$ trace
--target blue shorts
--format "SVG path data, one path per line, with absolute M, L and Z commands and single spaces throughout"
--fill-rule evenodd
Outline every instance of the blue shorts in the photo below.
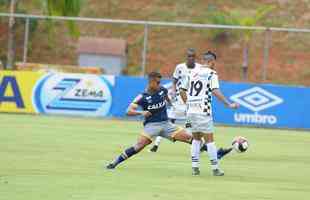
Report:
M 151 140 L 153 140 L 155 137 L 160 136 L 168 139 L 174 141 L 174 136 L 178 133 L 184 129 L 180 127 L 175 125 L 168 121 L 164 121 L 162 122 L 155 122 L 147 123 L 144 127 L 144 133 L 143 131 L 142 135 L 150 139 Z

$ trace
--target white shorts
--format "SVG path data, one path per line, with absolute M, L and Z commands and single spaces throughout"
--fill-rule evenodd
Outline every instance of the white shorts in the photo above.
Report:
M 178 104 L 174 104 L 168 111 L 168 117 L 169 119 L 184 120 L 185 122 L 186 118 L 186 105 L 182 104 L 183 105 Z
M 197 132 L 208 133 L 214 133 L 214 128 L 213 121 L 212 117 L 206 115 L 198 114 L 189 114 L 191 113 L 187 114 L 187 118 L 191 126 L 189 130 L 193 133 Z

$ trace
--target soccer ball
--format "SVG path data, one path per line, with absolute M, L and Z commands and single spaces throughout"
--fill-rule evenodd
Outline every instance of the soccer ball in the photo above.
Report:
M 232 146 L 235 151 L 239 153 L 243 153 L 243 152 L 247 151 L 247 150 L 249 146 L 248 140 L 244 137 L 240 136 L 238 136 L 234 138 L 232 142 Z

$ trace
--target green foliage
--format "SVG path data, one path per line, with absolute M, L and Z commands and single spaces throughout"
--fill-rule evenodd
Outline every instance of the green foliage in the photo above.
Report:
M 0 6 L 7 5 L 9 4 L 10 0 L 0 0 Z
M 8 0 L 0 0 L 0 12 L 8 12 L 8 7 L 9 3 L 8 5 Z M 1 19 L 0 17 L 0 21 L 1 23 Z
M 233 18 L 236 25 L 245 26 L 255 26 L 269 14 L 275 7 L 273 6 L 261 6 L 256 10 L 254 15 L 252 16 L 242 16 L 240 12 L 231 12 L 230 17 Z M 250 40 L 254 32 L 254 30 L 243 30 L 240 32 L 244 35 L 244 39 L 246 42 Z
M 82 0 L 56 0 L 58 1 L 52 0 L 46 0 L 46 9 L 49 15 L 58 16 L 78 16 L 81 10 L 81 6 Z
M 207 22 L 213 24 L 228 25 L 232 25 L 236 24 L 235 19 L 231 17 L 226 13 L 218 11 L 214 11 L 205 18 L 209 21 Z M 233 32 L 227 29 L 211 29 L 209 32 L 209 37 L 215 40 L 219 37 L 224 35 L 228 33 L 232 33 Z
M 58 1 L 52 0 L 45 0 L 43 6 L 44 4 L 45 11 L 48 15 L 55 16 L 79 16 L 80 10 L 81 12 L 82 0 L 56 0 Z M 73 21 L 67 21 L 67 24 L 70 32 L 72 36 L 77 37 L 79 36 L 79 29 L 78 29 Z M 52 21 L 47 24 L 52 25 Z
M 38 26 L 38 19 L 30 19 L 29 24 L 29 33 L 31 34 L 29 34 L 31 37 L 32 33 L 33 33 L 37 30 Z M 26 22 L 26 19 L 24 18 L 17 18 L 16 21 L 17 25 L 20 26 L 24 26 Z M 25 14 L 27 14 L 27 11 L 23 9 L 17 8 L 16 13 Z
M 305 78 L 310 78 L 310 69 L 309 68 L 305 68 L 304 70 L 303 68 L 302 77 Z
M 160 20 L 165 21 L 173 21 L 173 22 L 177 20 L 177 12 L 174 10 L 166 10 L 159 8 L 161 7 L 157 7 L 155 8 L 154 9 L 154 15 L 156 15 L 160 16 Z
M 246 17 L 245 15 L 238 10 L 233 10 L 229 12 L 217 11 L 219 10 L 214 9 L 214 10 L 209 13 L 212 13 L 208 15 L 208 22 L 213 24 L 230 25 L 251 26 L 255 26 L 267 16 L 274 8 L 274 6 L 262 6 L 255 10 L 255 14 L 252 16 L 247 15 Z M 250 39 L 254 31 L 252 30 L 243 30 L 241 31 L 234 31 L 234 33 L 238 33 L 244 36 L 245 41 L 251 40 Z M 210 34 L 212 38 L 214 38 L 218 36 L 218 35 L 228 31 L 229 30 L 219 29 L 214 29 L 216 30 L 212 30 Z

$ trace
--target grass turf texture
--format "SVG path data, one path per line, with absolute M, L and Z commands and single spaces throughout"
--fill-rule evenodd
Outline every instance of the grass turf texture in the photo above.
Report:
M 22 200 L 26 199 L 37 200 L 45 199 L 58 200 L 80 199 L 87 200 L 101 199 L 108 200 L 165 199 L 174 200 L 193 199 L 197 200 L 204 199 L 222 200 L 233 199 L 261 199 L 289 200 L 293 199 L 304 200 L 309 199 L 310 193 L 310 156 L 307 150 L 310 143 L 310 134 L 305 132 L 244 128 L 216 127 L 216 134 L 217 146 L 229 145 L 234 136 L 239 135 L 247 137 L 250 143 L 249 151 L 243 154 L 233 154 L 225 158 L 220 164 L 226 173 L 224 177 L 212 177 L 206 152 L 202 154 L 201 163 L 201 169 L 202 173 L 200 177 L 191 177 L 190 148 L 187 144 L 163 142 L 158 153 L 150 153 L 145 150 L 140 154 L 122 163 L 115 171 L 108 171 L 103 166 L 127 147 L 134 143 L 141 130 L 141 125 L 137 122 L 95 119 L 33 116 L 29 115 L 16 115 L 0 114 L 0 200 Z

